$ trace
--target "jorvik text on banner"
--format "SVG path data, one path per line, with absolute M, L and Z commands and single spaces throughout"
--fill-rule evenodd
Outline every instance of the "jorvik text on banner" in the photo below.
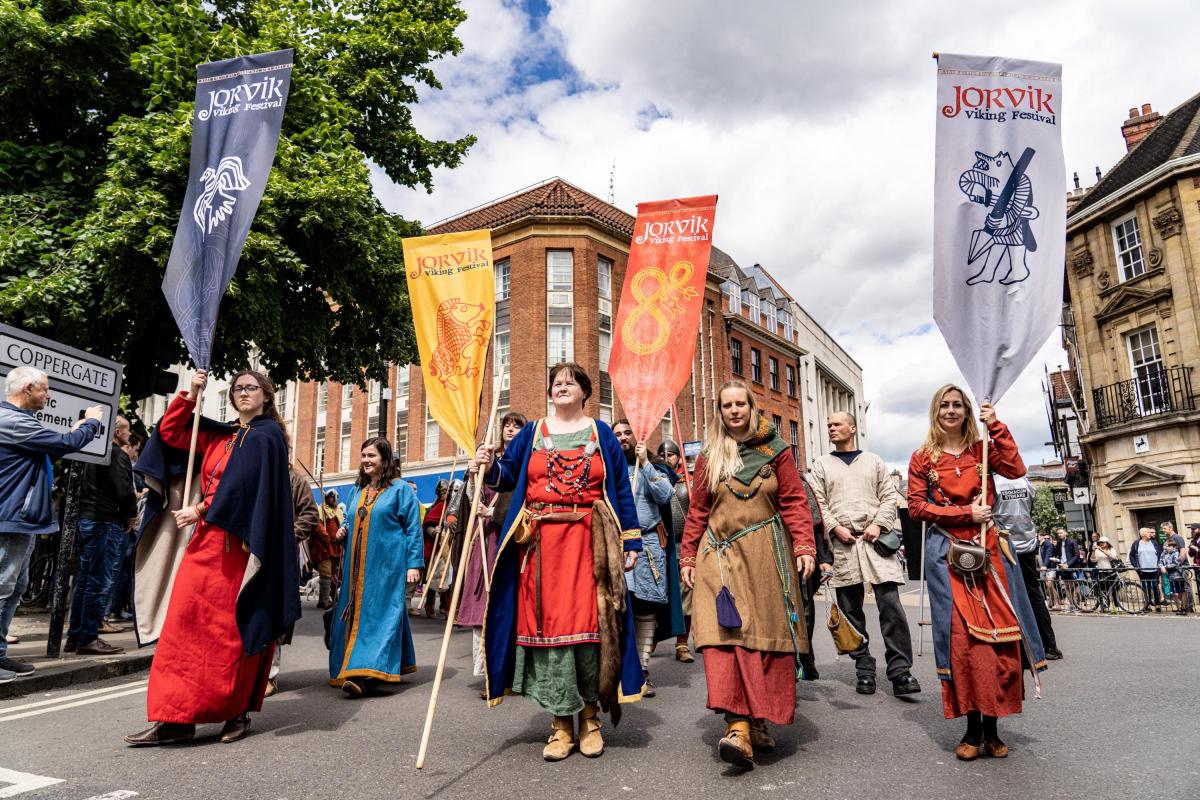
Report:
M 1004 58 L 939 54 L 937 69 L 933 303 L 934 317 L 972 392 L 982 401 L 998 401 L 1038 352 L 1059 321 L 1064 267 L 1066 185 L 1061 136 L 1062 89 L 1061 65 Z
M 290 84 L 293 51 L 289 49 L 199 65 L 195 105 L 192 117 L 192 143 L 188 184 L 162 288 L 195 367 L 208 369 L 220 301 L 237 267 L 245 240 L 263 195 L 275 155 Z
M 466 451 L 473 452 L 476 446 L 476 431 L 488 349 L 494 328 L 495 292 L 490 231 L 480 230 L 404 239 L 403 248 L 413 320 L 430 416 Z
M 647 439 L 690 377 L 712 242 L 717 195 L 640 203 L 615 325 L 615 333 L 608 370 L 624 412 L 638 440 Z

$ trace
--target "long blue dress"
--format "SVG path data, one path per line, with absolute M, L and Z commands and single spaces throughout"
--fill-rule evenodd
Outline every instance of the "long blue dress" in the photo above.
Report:
M 406 604 L 406 576 L 409 569 L 424 567 L 423 544 L 419 504 L 414 490 L 406 482 L 396 479 L 367 505 L 372 493 L 357 487 L 347 500 L 347 519 L 351 529 L 345 544 L 341 593 L 334 609 L 329 658 L 330 684 L 339 688 L 348 678 L 363 677 L 395 683 L 416 670 L 416 658 Z

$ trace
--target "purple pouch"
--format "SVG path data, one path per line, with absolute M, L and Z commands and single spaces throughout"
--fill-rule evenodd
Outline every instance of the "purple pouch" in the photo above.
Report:
M 735 629 L 742 627 L 742 620 L 734 598 L 727 587 L 723 587 L 716 597 L 717 622 L 722 628 Z

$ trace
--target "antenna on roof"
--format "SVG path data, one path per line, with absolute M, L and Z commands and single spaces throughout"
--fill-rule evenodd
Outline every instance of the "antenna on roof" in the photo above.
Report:
M 611 205 L 615 205 L 615 173 L 616 161 L 614 158 L 610 171 L 610 175 L 608 195 L 608 203 Z

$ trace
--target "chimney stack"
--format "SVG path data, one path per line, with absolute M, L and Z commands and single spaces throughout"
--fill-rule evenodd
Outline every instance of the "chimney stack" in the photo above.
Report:
M 1122 124 L 1121 131 L 1127 145 L 1127 151 L 1131 150 L 1157 127 L 1163 118 L 1161 114 L 1153 111 L 1150 103 L 1145 103 L 1139 108 L 1129 108 L 1129 118 Z

